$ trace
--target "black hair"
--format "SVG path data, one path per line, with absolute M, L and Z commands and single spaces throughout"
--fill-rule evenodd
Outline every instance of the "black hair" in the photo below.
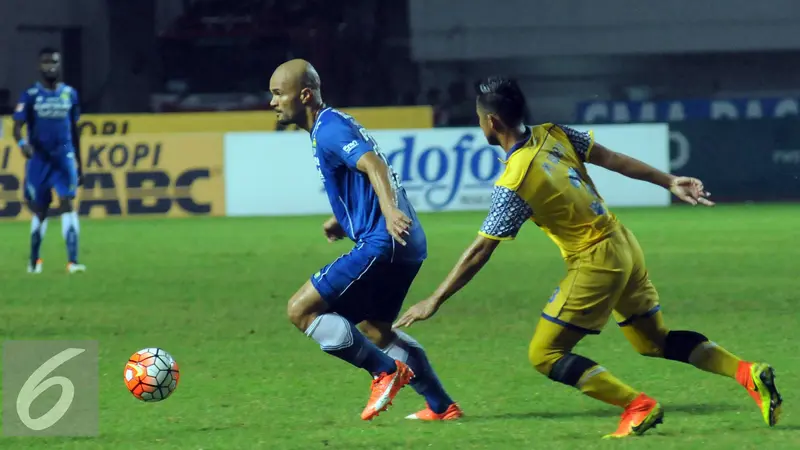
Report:
M 55 54 L 60 52 L 56 49 L 52 47 L 45 47 L 40 50 L 39 54 L 40 58 L 42 56 Z
M 499 76 L 491 76 L 479 82 L 476 86 L 477 96 L 477 100 L 481 108 L 492 114 L 497 115 L 507 126 L 512 127 L 518 126 L 524 121 L 526 113 L 526 99 L 515 79 Z

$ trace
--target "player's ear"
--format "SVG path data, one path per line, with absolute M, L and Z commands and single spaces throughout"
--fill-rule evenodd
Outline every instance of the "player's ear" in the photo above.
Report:
M 311 102 L 313 98 L 313 93 L 311 89 L 307 88 L 303 88 L 300 93 L 300 98 L 301 102 L 305 105 L 311 103 Z
M 494 131 L 500 131 L 499 127 L 500 123 L 496 116 L 492 114 L 487 114 L 486 118 L 486 122 L 488 125 L 489 129 L 493 130 Z

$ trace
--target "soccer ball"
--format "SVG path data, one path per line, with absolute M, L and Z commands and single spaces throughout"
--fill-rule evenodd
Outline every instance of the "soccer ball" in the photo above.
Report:
M 177 387 L 179 379 L 179 367 L 171 355 L 162 349 L 158 348 L 146 348 L 135 353 L 129 358 L 124 371 L 124 380 L 127 388 L 135 397 L 146 402 L 155 402 L 163 400 L 170 396 Z

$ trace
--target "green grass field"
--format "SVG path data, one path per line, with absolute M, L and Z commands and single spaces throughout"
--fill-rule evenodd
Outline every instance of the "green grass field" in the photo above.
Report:
M 602 363 L 621 378 L 660 400 L 666 409 L 665 424 L 644 437 L 611 443 L 599 438 L 616 427 L 619 412 L 537 374 L 527 361 L 527 347 L 541 309 L 565 270 L 556 248 L 533 224 L 527 225 L 516 242 L 503 244 L 484 271 L 432 319 L 409 330 L 424 345 L 450 393 L 459 401 L 469 416 L 459 423 L 430 424 L 404 421 L 403 417 L 423 406 L 411 389 L 403 390 L 390 411 L 369 424 L 358 418 L 368 396 L 368 376 L 321 352 L 315 344 L 292 327 L 284 315 L 288 298 L 313 272 L 349 248 L 347 243 L 328 244 L 321 236 L 321 218 L 291 218 L 140 220 L 85 220 L 82 224 L 82 259 L 90 269 L 85 275 L 68 276 L 63 271 L 64 251 L 59 222 L 53 220 L 44 243 L 45 273 L 36 277 L 25 274 L 29 223 L 2 223 L 0 282 L 2 286 L 2 332 L 5 339 L 97 339 L 100 344 L 100 436 L 95 438 L 0 438 L 3 448 L 157 449 L 479 449 L 599 449 L 612 448 L 711 449 L 800 448 L 800 421 L 793 408 L 798 393 L 798 309 L 800 242 L 800 209 L 799 205 L 617 210 L 618 215 L 636 233 L 645 250 L 653 280 L 660 290 L 665 316 L 673 329 L 696 329 L 746 359 L 766 360 L 775 366 L 785 402 L 783 421 L 776 429 L 767 429 L 751 399 L 735 382 L 668 361 L 648 359 L 635 354 L 612 323 L 602 335 L 585 340 L 577 351 Z M 430 256 L 410 294 L 408 305 L 432 291 L 475 235 L 483 214 L 422 215 L 428 235 Z M 133 399 L 121 380 L 124 363 L 132 352 L 148 346 L 162 346 L 176 357 L 183 375 L 176 394 L 162 403 L 148 404 Z

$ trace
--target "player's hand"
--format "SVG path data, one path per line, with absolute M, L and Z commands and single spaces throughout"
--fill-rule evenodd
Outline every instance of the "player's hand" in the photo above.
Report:
M 33 155 L 34 149 L 32 145 L 26 143 L 20 147 L 21 150 L 23 155 L 26 159 L 30 159 Z
M 426 320 L 434 315 L 438 311 L 440 304 L 433 298 L 429 298 L 414 305 L 408 310 L 397 320 L 393 326 L 393 328 L 405 327 L 409 327 L 415 322 Z
M 334 242 L 342 239 L 346 237 L 346 234 L 344 230 L 338 222 L 334 216 L 326 221 L 323 225 L 323 231 L 325 236 L 329 242 Z
M 393 206 L 384 216 L 388 232 L 397 242 L 404 246 L 406 245 L 406 241 L 404 240 L 404 236 L 408 235 L 411 224 L 411 219 L 406 216 L 401 210 Z
M 692 205 L 714 206 L 714 202 L 707 199 L 710 197 L 710 192 L 706 191 L 701 180 L 690 177 L 677 177 L 672 180 L 669 189 L 671 193 L 672 193 L 681 200 Z

